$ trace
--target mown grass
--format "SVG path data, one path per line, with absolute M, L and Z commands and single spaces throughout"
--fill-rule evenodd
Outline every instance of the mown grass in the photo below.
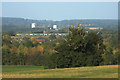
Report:
M 3 73 L 2 77 L 5 78 L 117 78 L 118 76 L 118 66 L 116 65 L 109 65 L 107 66 L 102 66 L 86 67 L 81 67 L 69 68 L 49 69 L 44 69 L 44 67 L 42 66 L 3 66 Z

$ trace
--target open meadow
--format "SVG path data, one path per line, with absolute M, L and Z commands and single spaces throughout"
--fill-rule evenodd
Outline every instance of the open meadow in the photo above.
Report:
M 70 68 L 66 68 L 50 69 L 44 69 L 44 67 L 42 66 L 3 66 L 3 70 L 2 77 L 5 78 L 117 78 L 118 76 L 118 65 L 109 65 L 107 66 L 101 66 L 85 67 L 80 67 Z

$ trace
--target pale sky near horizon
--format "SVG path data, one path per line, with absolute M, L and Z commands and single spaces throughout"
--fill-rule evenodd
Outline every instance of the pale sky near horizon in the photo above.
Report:
M 1 0 L 1 2 L 119 2 L 120 0 Z
M 118 2 L 3 2 L 2 5 L 2 17 L 15 17 L 31 19 L 43 20 L 47 19 L 45 20 L 64 20 L 68 19 L 66 20 L 75 19 L 118 19 Z

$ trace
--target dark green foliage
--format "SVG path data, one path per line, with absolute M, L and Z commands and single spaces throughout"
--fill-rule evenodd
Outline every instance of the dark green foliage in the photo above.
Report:
M 109 48 L 105 53 L 103 57 L 103 61 L 102 64 L 109 65 L 114 65 L 118 63 L 118 56 L 120 55 L 119 52 L 115 52 L 117 53 L 113 54 L 113 49 L 111 48 Z
M 32 65 L 41 66 L 43 63 L 42 62 L 44 58 L 43 56 L 38 53 L 37 53 L 33 55 L 29 55 L 29 57 L 27 59 L 27 64 Z
M 71 67 L 87 66 L 97 66 L 101 64 L 99 63 L 101 63 L 103 59 L 102 58 L 102 54 L 104 54 L 105 45 L 104 47 L 103 42 L 101 35 L 98 34 L 94 32 L 85 33 L 87 32 L 82 28 L 70 28 L 70 32 L 69 35 L 64 42 L 61 43 L 56 49 L 57 53 L 56 54 L 57 58 L 56 56 L 56 63 L 58 68 Z
M 30 40 L 26 40 L 24 43 L 25 46 L 28 47 L 33 47 L 33 45 L 31 41 Z
M 2 56 L 2 63 L 3 65 L 8 64 L 10 64 L 10 59 L 9 55 L 10 57 L 10 53 L 9 49 L 2 49 L 2 53 L 3 51 Z
M 56 65 L 53 60 L 54 60 L 55 56 L 54 58 L 50 56 L 52 56 L 53 55 L 48 55 L 44 54 L 42 55 L 38 53 L 37 54 L 31 55 L 27 58 L 27 63 L 26 61 L 27 65 L 32 65 L 41 66 L 45 66 L 45 69 L 52 69 L 56 67 Z M 52 58 L 53 58 L 53 59 L 52 60 Z
M 44 67 L 45 65 L 45 69 L 52 69 L 56 68 L 56 64 L 54 60 L 55 60 L 56 56 L 52 55 L 45 55 L 47 54 L 43 55 L 44 58 L 42 62 L 43 64 Z
M 52 40 L 56 39 L 56 36 L 55 35 L 51 35 L 49 36 L 50 40 Z

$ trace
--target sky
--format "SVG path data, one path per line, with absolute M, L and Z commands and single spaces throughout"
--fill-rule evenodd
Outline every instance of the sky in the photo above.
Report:
M 3 2 L 119 2 L 119 0 L 0 0 Z
M 3 2 L 2 5 L 2 17 L 15 17 L 28 19 L 45 20 L 62 20 L 79 19 L 117 19 L 118 17 L 118 3 L 116 2 Z

